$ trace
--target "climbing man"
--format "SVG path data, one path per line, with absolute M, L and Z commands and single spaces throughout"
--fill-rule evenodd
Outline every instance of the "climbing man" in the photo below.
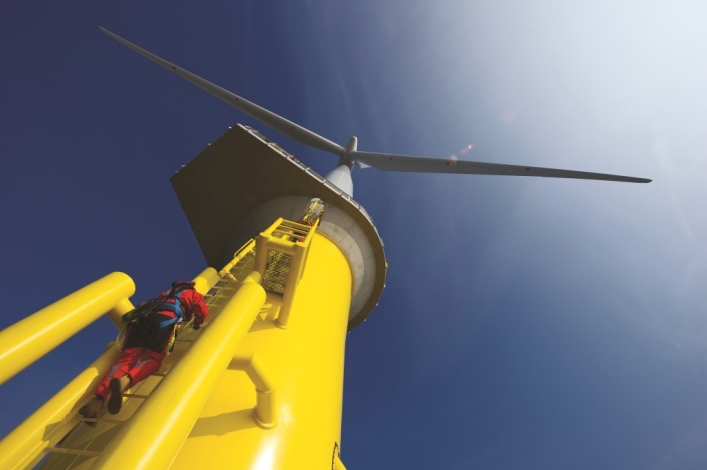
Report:
M 146 301 L 124 316 L 123 321 L 127 323 L 127 329 L 123 342 L 121 356 L 108 372 L 95 390 L 93 398 L 78 411 L 85 418 L 97 418 L 105 400 L 110 414 L 117 414 L 121 408 L 125 391 L 159 370 L 178 324 L 194 319 L 193 329 L 197 330 L 209 314 L 202 295 L 195 290 L 193 282 L 174 282 L 170 290 L 164 292 L 157 298 Z

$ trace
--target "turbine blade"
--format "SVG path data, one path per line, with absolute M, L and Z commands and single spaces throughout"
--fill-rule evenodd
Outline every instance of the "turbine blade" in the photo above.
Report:
M 297 142 L 309 146 L 340 156 L 344 151 L 343 147 L 311 131 L 218 86 L 168 62 L 118 36 L 104 28 L 100 27 L 101 31 L 114 39 L 197 86 L 229 104 L 255 119 Z
M 648 183 L 653 180 L 648 179 L 616 175 L 559 169 L 502 164 L 462 161 L 450 159 L 441 159 L 371 152 L 355 151 L 350 154 L 351 159 L 384 171 L 467 174 L 526 176 L 583 179 L 641 183 Z

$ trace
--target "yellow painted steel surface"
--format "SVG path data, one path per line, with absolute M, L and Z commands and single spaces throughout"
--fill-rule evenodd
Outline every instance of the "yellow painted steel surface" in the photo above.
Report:
M 213 468 L 234 469 L 332 469 L 334 448 L 340 441 L 343 383 L 344 349 L 352 282 L 348 262 L 336 245 L 326 238 L 315 233 L 286 330 L 275 326 L 276 307 L 266 304 L 239 346 L 235 358 L 252 353 L 258 356 L 260 365 L 278 392 L 279 420 L 276 426 L 268 429 L 258 426 L 253 418 L 256 396 L 255 387 L 244 371 L 230 369 L 223 374 L 171 467 L 175 469 Z
M 0 332 L 0 385 L 107 312 L 114 308 L 120 300 L 132 296 L 135 291 L 134 281 L 125 274 L 114 272 L 96 281 Z
M 219 278 L 218 272 L 213 268 L 209 267 L 204 270 L 192 280 L 194 282 L 195 286 L 194 285 L 195 290 L 202 294 L 206 294 Z
M 66 421 L 66 417 L 74 416 L 78 408 L 83 405 L 108 370 L 117 359 L 120 353 L 117 343 L 112 343 L 100 357 L 0 442 L 0 469 L 9 469 L 30 467 L 40 459 L 42 449 L 54 445 L 66 435 L 78 422 L 74 420 Z
M 346 468 L 340 459 L 338 455 L 334 457 L 334 461 L 333 465 L 332 470 L 346 470 Z

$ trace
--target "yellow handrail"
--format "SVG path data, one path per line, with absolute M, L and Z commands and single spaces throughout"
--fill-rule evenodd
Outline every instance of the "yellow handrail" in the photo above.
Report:
M 121 300 L 134 295 L 135 285 L 131 278 L 124 273 L 114 272 L 98 280 L 41 310 L 0 332 L 0 384 L 5 382 L 94 321 L 114 308 Z
M 231 270 L 255 247 L 255 240 L 251 239 L 239 249 L 234 255 L 233 259 L 218 272 L 218 276 L 224 276 L 230 273 Z

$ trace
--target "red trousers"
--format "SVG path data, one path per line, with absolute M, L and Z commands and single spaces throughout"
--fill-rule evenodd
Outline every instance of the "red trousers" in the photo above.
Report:
M 165 352 L 159 353 L 145 348 L 138 347 L 134 348 L 128 348 L 123 350 L 119 359 L 108 372 L 99 385 L 93 395 L 99 396 L 106 400 L 110 394 L 109 383 L 112 378 L 118 378 L 130 374 L 132 384 L 136 384 L 159 370 L 163 360 L 166 355 Z
M 128 330 L 123 345 L 123 349 L 120 357 L 107 373 L 93 394 L 106 400 L 110 394 L 109 384 L 112 378 L 119 378 L 129 374 L 133 386 L 159 370 L 167 352 L 167 347 L 173 334 L 173 325 L 157 330 L 142 330 L 131 326 Z M 156 316 L 157 321 L 168 320 L 175 317 L 173 312 L 159 312 Z

